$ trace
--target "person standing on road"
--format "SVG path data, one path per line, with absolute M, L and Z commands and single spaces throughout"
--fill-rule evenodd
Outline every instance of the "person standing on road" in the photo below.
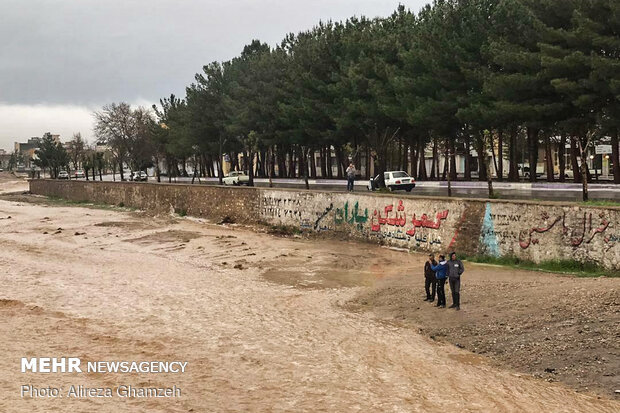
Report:
M 452 295 L 453 304 L 448 308 L 455 308 L 456 310 L 460 310 L 460 278 L 464 271 L 464 267 L 462 262 L 458 260 L 455 251 L 450 254 L 450 259 L 447 263 L 447 273 L 451 291 Z
M 429 254 L 429 258 L 425 263 L 424 269 L 426 298 L 425 301 L 433 302 L 435 298 L 437 281 L 435 273 L 432 269 L 432 265 L 438 265 L 434 258 L 434 254 Z
M 352 162 L 351 162 L 349 166 L 346 171 L 347 177 L 347 190 L 351 193 L 354 189 L 354 185 L 356 169 Z
M 447 269 L 447 262 L 444 255 L 440 255 L 437 265 L 432 265 L 431 268 L 435 273 L 437 281 L 437 307 L 446 308 L 445 286 Z

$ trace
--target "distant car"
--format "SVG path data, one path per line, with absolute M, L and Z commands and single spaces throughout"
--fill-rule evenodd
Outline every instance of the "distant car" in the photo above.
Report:
M 399 190 L 404 190 L 408 192 L 411 192 L 415 186 L 415 179 L 403 171 L 389 171 L 384 173 L 384 178 L 385 186 L 388 190 L 392 191 Z M 368 190 L 371 191 L 378 189 L 379 185 L 378 186 L 380 175 L 378 175 L 375 177 L 370 179 L 368 186 Z
M 3 172 L 4 171 L 3 168 L 0 168 L 0 172 Z
M 85 178 L 85 174 L 83 170 L 76 170 L 74 173 L 74 178 L 78 179 L 79 178 Z
M 237 186 L 242 185 L 249 185 L 249 176 L 242 171 L 230 171 L 227 176 L 223 178 L 223 185 L 232 185 Z
M 57 177 L 57 179 L 69 179 L 69 175 L 67 171 L 60 171 Z
M 141 181 L 148 181 L 148 176 L 146 172 L 142 171 L 136 171 L 130 176 L 130 180 L 138 182 Z
M 518 169 L 519 175 L 525 178 L 529 178 L 530 176 L 530 169 L 529 165 L 523 164 L 518 164 Z M 537 165 L 536 172 L 536 177 L 539 178 L 545 173 L 545 169 L 544 165 Z

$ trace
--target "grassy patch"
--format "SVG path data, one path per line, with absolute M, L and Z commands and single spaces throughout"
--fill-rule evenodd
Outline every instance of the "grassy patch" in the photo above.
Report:
M 289 236 L 299 234 L 301 234 L 301 230 L 298 228 L 288 226 L 280 225 L 270 225 L 268 228 L 267 233 L 274 235 Z
M 90 208 L 94 209 L 115 210 L 132 211 L 136 208 L 125 207 L 121 201 L 118 206 L 109 204 L 98 203 L 94 203 L 90 201 L 82 200 L 76 201 L 72 200 L 68 200 L 63 198 L 51 196 L 46 198 L 45 200 L 47 204 L 55 206 L 72 206 Z
M 565 274 L 569 274 L 581 277 L 620 277 L 620 271 L 607 269 L 596 264 L 592 263 L 585 263 L 573 260 L 551 260 L 538 263 L 512 256 L 501 257 L 483 256 L 466 256 L 462 259 L 473 262 L 498 265 L 527 270 Z
M 585 206 L 592 206 L 611 207 L 620 207 L 620 202 L 608 200 L 592 200 L 585 202 L 581 203 Z

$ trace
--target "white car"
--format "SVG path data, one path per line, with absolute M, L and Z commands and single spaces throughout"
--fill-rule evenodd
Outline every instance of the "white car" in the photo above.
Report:
M 231 185 L 238 186 L 243 184 L 245 185 L 249 185 L 249 176 L 242 171 L 230 171 L 227 176 L 223 178 L 223 185 Z
M 69 179 L 69 175 L 68 172 L 63 170 L 58 173 L 57 179 Z
M 415 179 L 406 172 L 402 171 L 389 171 L 384 173 L 384 178 L 385 186 L 388 190 L 392 191 L 397 190 L 404 190 L 410 193 L 415 186 Z M 378 189 L 379 185 L 378 185 L 380 174 L 375 177 L 370 179 L 368 186 L 368 190 L 371 191 Z
M 148 180 L 148 176 L 146 172 L 142 171 L 135 171 L 131 176 L 130 180 L 138 182 L 141 181 L 146 181 Z

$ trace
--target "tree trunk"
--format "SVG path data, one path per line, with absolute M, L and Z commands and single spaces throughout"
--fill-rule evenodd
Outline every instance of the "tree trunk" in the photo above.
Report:
M 464 178 L 467 182 L 471 180 L 471 158 L 470 154 L 471 148 L 471 141 L 470 136 L 467 132 L 465 135 L 465 149 L 464 172 Z
M 452 154 L 450 149 L 447 150 L 446 158 L 447 166 L 446 170 L 450 171 L 452 170 L 452 165 L 453 154 Z M 452 197 L 452 192 L 451 183 L 452 181 L 451 172 L 447 172 L 449 173 L 445 174 L 447 175 L 448 191 L 448 197 Z M 450 143 L 447 145 L 449 149 L 453 145 Z
M 456 148 L 455 150 L 456 137 L 452 137 L 450 140 L 450 162 L 449 168 L 450 174 L 450 178 L 449 183 L 450 181 L 454 181 L 457 179 L 456 160 Z
M 552 154 L 550 137 L 547 134 L 544 139 L 545 139 L 545 150 L 546 164 L 547 182 L 554 182 L 554 176 L 553 159 Z
M 410 141 L 410 148 L 411 148 L 409 156 L 410 156 L 411 172 L 411 176 L 415 178 L 417 178 L 417 159 L 418 155 L 416 146 L 414 138 L 412 137 Z
M 365 156 L 366 166 L 365 177 L 368 181 L 369 180 L 371 176 L 371 152 L 370 147 L 367 142 L 366 147 L 366 152 Z
M 580 167 L 577 158 L 578 154 L 578 150 L 576 142 L 577 138 L 573 136 L 570 137 L 571 158 L 571 162 L 573 173 L 573 179 L 575 183 L 581 183 L 581 178 Z
M 565 175 L 566 171 L 565 158 L 566 137 L 566 133 L 562 132 L 559 146 L 558 150 L 559 170 L 559 182 L 565 182 Z
M 515 127 L 510 129 L 509 144 L 509 171 L 508 180 L 511 182 L 518 182 L 519 180 L 518 164 L 517 155 L 517 139 L 518 129 Z
M 247 162 L 248 166 L 248 176 L 249 174 L 248 186 L 254 186 L 254 154 L 252 150 L 248 148 L 248 158 Z
M 309 162 L 308 157 L 311 151 L 308 149 L 304 149 L 302 146 L 301 150 L 301 154 L 303 159 L 306 160 L 306 164 L 303 168 L 304 172 L 304 176 L 305 188 L 307 190 L 311 189 L 309 188 L 308 171 L 308 167 L 307 162 Z M 300 168 L 302 164 L 301 159 L 300 158 Z
M 419 168 L 418 179 L 422 180 L 423 181 L 428 179 L 427 177 L 427 173 L 425 161 L 425 143 L 424 139 L 419 138 L 419 147 L 418 151 L 419 155 L 418 154 Z
M 331 145 L 329 145 L 325 148 L 326 154 L 325 152 L 326 159 L 327 177 L 331 179 L 333 176 L 332 154 Z
M 123 181 L 125 180 L 124 176 L 123 163 L 124 163 L 123 158 L 122 156 L 119 156 L 119 173 L 121 181 Z M 88 173 L 84 174 L 87 175 L 87 174 Z
M 405 139 L 403 143 L 402 163 L 402 170 L 406 172 L 410 171 L 409 170 L 408 153 L 409 149 L 409 144 Z
M 479 131 L 476 137 L 476 150 L 478 153 L 478 167 L 479 181 L 487 181 L 487 156 L 485 148 L 484 139 L 484 133 Z
M 315 153 L 316 155 L 316 153 L 314 149 L 313 149 L 309 151 L 310 174 L 311 173 L 311 178 L 316 179 L 317 177 L 316 158 Z
M 611 157 L 611 161 L 613 164 L 613 168 L 614 184 L 620 184 L 620 153 L 618 132 L 618 128 L 615 128 L 612 134 L 611 138 L 612 152 Z
M 587 173 L 588 175 L 587 158 L 587 146 L 583 144 L 582 140 L 579 140 L 579 149 L 581 161 L 581 168 L 582 190 L 582 198 L 583 202 L 587 202 L 589 200 L 588 187 L 588 178 Z
M 497 180 L 501 183 L 504 179 L 504 131 L 500 129 L 498 132 L 497 137 Z
M 327 177 L 326 158 L 325 153 L 325 149 L 326 148 L 322 147 L 320 149 L 320 160 L 321 176 L 322 178 L 326 178 Z
M 538 158 L 538 135 L 539 131 L 537 128 L 527 127 L 527 132 L 529 156 L 530 182 L 536 182 L 536 174 Z
M 290 161 L 289 164 L 289 178 L 294 178 L 296 177 L 297 169 L 296 155 L 295 154 L 296 148 L 292 148 L 289 152 L 288 156 Z
M 438 174 L 437 163 L 437 139 L 434 137 L 432 137 L 433 142 L 432 157 L 431 172 L 430 179 L 434 181 L 437 177 L 439 173 Z

